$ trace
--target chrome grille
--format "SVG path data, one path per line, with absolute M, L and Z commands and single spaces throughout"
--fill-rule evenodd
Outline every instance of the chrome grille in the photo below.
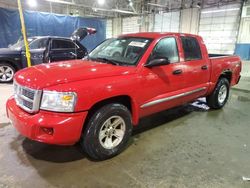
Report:
M 14 92 L 15 100 L 18 106 L 25 110 L 26 111 L 30 113 L 34 113 L 38 111 L 39 109 L 40 102 L 41 96 L 42 91 L 40 90 L 36 90 L 22 86 L 14 82 Z

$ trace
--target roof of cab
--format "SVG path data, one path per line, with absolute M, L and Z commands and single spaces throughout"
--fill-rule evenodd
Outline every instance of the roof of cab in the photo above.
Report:
M 169 32 L 140 32 L 138 33 L 133 33 L 120 35 L 119 37 L 137 37 L 150 38 L 154 39 L 159 38 L 166 36 L 172 35 L 177 36 L 185 36 L 196 37 L 200 37 L 197 35 L 189 34 L 185 33 L 181 33 Z

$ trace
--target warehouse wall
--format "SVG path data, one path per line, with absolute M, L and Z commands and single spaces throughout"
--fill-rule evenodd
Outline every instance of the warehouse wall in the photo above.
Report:
M 177 32 L 197 34 L 201 35 L 208 48 L 209 53 L 234 54 L 232 53 L 240 54 L 244 59 L 248 59 L 250 55 L 250 16 L 247 18 L 241 19 L 241 29 L 239 30 L 240 17 L 241 11 L 241 4 L 235 1 L 235 2 L 228 5 L 223 5 L 211 7 L 207 7 L 203 9 L 197 8 L 183 9 L 180 11 L 176 11 L 163 13 L 151 14 L 141 17 L 117 18 L 113 19 L 113 36 L 116 36 L 122 33 L 127 33 L 143 31 L 168 32 Z M 238 38 L 238 44 L 237 41 L 237 36 Z
M 157 14 L 154 15 L 153 30 L 155 32 L 179 32 L 180 24 L 180 11 L 172 11 L 174 12 L 169 12 L 165 13 Z
M 108 19 L 106 22 L 106 38 L 112 38 L 113 36 L 113 23 L 112 19 Z
M 185 33 L 198 34 L 199 24 L 200 13 L 200 9 L 198 8 L 192 8 L 190 9 L 185 9 L 181 10 L 180 28 L 180 32 Z
M 128 17 L 122 18 L 122 34 L 134 33 L 139 32 L 140 32 L 141 22 L 142 21 L 140 17 L 138 16 L 134 16 L 132 17 Z
M 115 37 L 121 34 L 122 32 L 122 18 L 120 17 L 116 17 L 118 18 L 114 18 L 113 21 L 113 36 Z
M 207 47 L 209 53 L 232 54 L 234 53 L 237 40 L 240 19 L 241 9 L 241 3 L 234 3 L 236 4 L 225 5 L 217 7 L 206 8 L 201 10 L 199 29 L 199 33 L 198 34 L 202 36 Z
M 243 8 L 243 9 L 241 17 L 240 28 L 239 30 L 238 41 L 237 41 L 235 53 L 240 56 L 244 60 L 250 60 L 250 4 L 246 4 Z
M 153 31 L 153 24 L 152 24 L 154 21 L 154 15 L 152 14 L 146 14 L 148 15 L 143 15 L 142 20 L 142 22 L 140 28 L 140 32 L 148 32 L 146 31 L 150 32 Z

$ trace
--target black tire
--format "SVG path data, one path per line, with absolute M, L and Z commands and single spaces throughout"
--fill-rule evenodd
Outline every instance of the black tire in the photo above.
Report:
M 207 105 L 212 109 L 219 109 L 223 107 L 226 103 L 228 99 L 229 95 L 230 84 L 229 83 L 228 79 L 224 78 L 220 78 L 216 85 L 216 86 L 212 94 L 206 97 Z M 225 100 L 220 100 L 219 95 L 222 88 L 223 87 L 225 87 L 226 91 L 226 95 L 224 99 Z
M 95 112 L 93 114 L 88 120 L 85 128 L 80 142 L 82 147 L 84 151 L 91 159 L 96 160 L 104 160 L 112 157 L 122 152 L 126 147 L 132 132 L 132 128 L 131 115 L 130 111 L 122 104 L 112 103 L 113 104 L 108 104 L 102 107 Z M 118 145 L 112 148 L 105 148 L 103 141 L 106 143 L 106 139 L 111 139 L 116 138 L 115 136 L 109 135 L 110 132 L 106 128 L 103 123 L 107 122 L 110 118 L 110 122 L 112 121 L 112 117 L 115 118 L 121 118 L 123 123 L 120 127 L 126 127 L 122 138 Z M 105 133 L 106 138 L 100 139 L 101 130 L 106 132 Z M 123 125 L 125 122 L 125 126 Z
M 13 81 L 14 75 L 16 71 L 16 70 L 11 64 L 3 62 L 0 62 L 0 83 L 8 83 Z M 10 71 L 7 72 L 7 67 L 9 71 L 10 69 Z M 9 76 L 10 75 L 12 76 Z

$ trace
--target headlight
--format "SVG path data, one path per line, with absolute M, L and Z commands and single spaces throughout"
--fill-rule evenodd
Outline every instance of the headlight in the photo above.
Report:
M 43 91 L 43 94 L 40 109 L 51 111 L 60 112 L 73 112 L 74 110 L 77 98 L 77 97 L 76 93 L 72 92 L 65 92 L 47 91 Z

